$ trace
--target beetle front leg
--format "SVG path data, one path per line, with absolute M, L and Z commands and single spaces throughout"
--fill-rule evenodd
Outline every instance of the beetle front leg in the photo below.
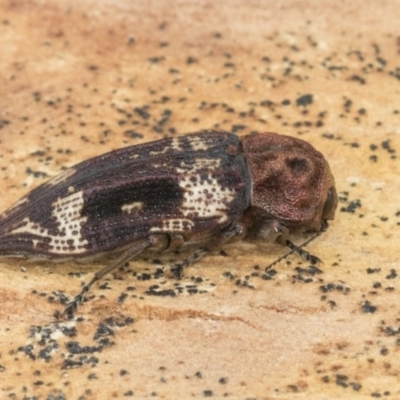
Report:
M 68 319 L 71 319 L 78 306 L 83 302 L 85 294 L 90 290 L 94 283 L 98 281 L 106 275 L 114 270 L 123 266 L 127 262 L 149 248 L 154 247 L 164 246 L 165 236 L 166 235 L 160 236 L 153 235 L 136 243 L 114 260 L 107 266 L 96 273 L 90 281 L 84 285 L 79 293 L 67 305 L 67 306 L 61 314 L 56 313 L 56 318 L 64 317 Z
M 286 247 L 286 243 L 289 237 L 289 230 L 285 227 L 283 223 L 277 220 L 265 220 L 262 224 L 258 231 L 257 236 L 269 242 L 275 242 Z
M 245 236 L 246 232 L 246 228 L 244 224 L 238 223 L 228 230 L 223 232 L 217 236 L 211 241 L 209 245 L 200 248 L 193 252 L 190 256 L 183 260 L 174 264 L 171 268 L 171 272 L 173 276 L 177 279 L 181 279 L 185 268 L 201 259 L 204 255 L 220 247 L 231 240 L 235 238 L 239 238 Z

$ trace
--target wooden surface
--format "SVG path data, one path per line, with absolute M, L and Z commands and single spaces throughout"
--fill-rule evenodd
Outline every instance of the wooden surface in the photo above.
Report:
M 6 209 L 31 189 L 63 169 L 89 157 L 127 145 L 208 128 L 217 128 L 244 134 L 254 131 L 273 131 L 307 139 L 328 158 L 335 177 L 340 198 L 338 214 L 327 232 L 307 247 L 324 260 L 319 274 L 295 257 L 274 267 L 276 274 L 265 280 L 264 268 L 285 251 L 277 246 L 242 243 L 225 246 L 226 256 L 216 252 L 186 271 L 185 278 L 178 282 L 168 276 L 168 256 L 131 261 L 128 273 L 107 277 L 108 286 L 94 288 L 91 301 L 82 306 L 75 321 L 56 323 L 52 314 L 59 309 L 57 290 L 72 297 L 101 265 L 46 265 L 2 262 L 0 272 L 0 398 L 81 399 L 138 398 L 250 398 L 263 399 L 400 398 L 399 250 L 400 208 L 399 202 L 400 98 L 400 41 L 398 31 L 399 1 L 229 1 L 223 2 L 201 1 L 18 1 L 0 0 L 0 153 L 1 211 Z M 176 296 L 156 296 L 145 293 L 155 284 L 160 291 L 172 289 Z

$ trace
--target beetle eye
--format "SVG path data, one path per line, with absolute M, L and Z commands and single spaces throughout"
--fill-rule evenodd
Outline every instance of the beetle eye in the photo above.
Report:
M 322 215 L 322 219 L 328 219 L 332 214 L 336 206 L 336 203 L 334 193 L 334 189 L 331 187 L 328 192 L 327 196 L 323 209 Z

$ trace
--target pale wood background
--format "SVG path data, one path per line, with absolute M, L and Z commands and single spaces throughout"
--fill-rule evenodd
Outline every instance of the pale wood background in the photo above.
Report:
M 273 280 L 262 280 L 263 268 L 284 252 L 280 247 L 243 243 L 224 247 L 227 257 L 216 252 L 187 271 L 181 282 L 153 275 L 160 266 L 151 258 L 130 263 L 129 273 L 107 278 L 110 291 L 97 287 L 90 293 L 96 297 L 79 310 L 80 320 L 55 325 L 52 315 L 61 306 L 48 300 L 56 290 L 72 296 L 100 265 L 45 265 L 2 262 L 0 272 L 0 398 L 63 396 L 67 399 L 150 398 L 252 398 L 263 399 L 398 398 L 400 394 L 399 250 L 400 208 L 399 202 L 400 98 L 400 42 L 398 24 L 399 1 L 200 1 L 0 1 L 0 153 L 1 211 L 5 209 L 31 189 L 63 169 L 87 158 L 116 148 L 165 136 L 214 127 L 243 134 L 253 131 L 274 131 L 304 138 L 324 153 L 334 172 L 341 201 L 337 217 L 327 232 L 307 248 L 324 260 L 321 274 L 309 275 L 306 265 L 295 257 L 276 266 Z M 175 297 L 158 297 L 145 294 L 153 284 L 165 289 L 182 288 Z M 310 93 L 314 101 L 306 107 L 297 105 L 297 99 Z M 145 109 L 150 117 L 144 120 L 134 109 Z M 122 305 L 117 301 L 122 292 L 129 294 Z M 98 347 L 103 337 L 110 339 L 109 346 Z M 160 259 L 167 271 L 169 256 Z M 62 368 L 75 362 L 75 368 Z

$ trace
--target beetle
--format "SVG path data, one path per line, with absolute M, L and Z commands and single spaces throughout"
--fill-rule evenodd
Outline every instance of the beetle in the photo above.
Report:
M 195 251 L 186 259 L 173 265 L 172 270 L 178 278 L 186 266 L 198 260 L 205 254 L 229 242 L 243 238 L 264 240 L 286 246 L 314 263 L 320 260 L 292 243 L 289 238 L 294 232 L 321 232 L 327 228 L 327 220 L 333 220 L 338 201 L 333 175 L 324 156 L 308 143 L 300 139 L 274 133 L 256 133 L 241 137 L 231 133 L 218 131 L 201 131 L 189 135 L 168 138 L 115 150 L 82 162 L 66 170 L 54 178 L 34 189 L 0 216 L 0 257 L 17 257 L 36 260 L 61 261 L 69 260 L 84 261 L 115 251 L 120 253 L 109 265 L 97 272 L 68 305 L 63 315 L 71 316 L 91 286 L 105 275 L 129 261 L 147 249 L 160 252 L 194 247 Z

